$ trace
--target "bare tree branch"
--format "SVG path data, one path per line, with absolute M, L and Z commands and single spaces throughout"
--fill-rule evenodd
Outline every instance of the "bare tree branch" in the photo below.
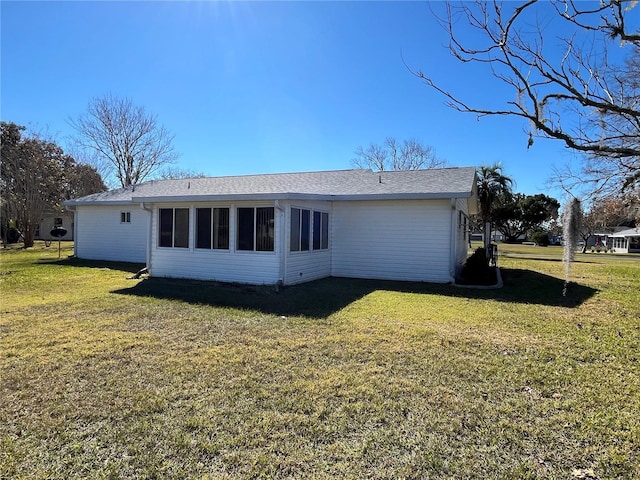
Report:
M 383 145 L 370 144 L 367 148 L 360 146 L 355 151 L 356 156 L 352 161 L 352 165 L 357 168 L 371 169 L 375 171 L 396 170 L 410 170 L 436 168 L 440 168 L 447 165 L 446 161 L 437 157 L 435 150 L 430 146 L 424 145 L 414 138 L 404 140 L 402 144 L 398 144 L 395 138 L 391 137 L 387 137 Z
M 136 184 L 148 178 L 164 166 L 173 163 L 177 156 L 172 146 L 173 136 L 162 126 L 157 123 L 157 117 L 147 113 L 143 107 L 137 107 L 128 99 L 108 95 L 90 100 L 87 112 L 69 122 L 78 132 L 76 139 L 77 146 L 94 151 L 99 158 L 107 160 L 111 167 L 111 173 L 121 186 Z
M 458 111 L 475 114 L 479 118 L 487 116 L 511 116 L 525 120 L 530 126 L 528 146 L 533 144 L 535 136 L 559 140 L 568 148 L 584 154 L 584 168 L 580 175 L 600 190 L 633 188 L 640 180 L 637 173 L 640 168 L 640 45 L 640 32 L 630 31 L 626 18 L 638 3 L 615 0 L 604 0 L 595 8 L 586 8 L 583 3 L 570 0 L 557 0 L 541 3 L 536 0 L 530 0 L 514 6 L 496 1 L 490 3 L 479 0 L 473 4 L 447 5 L 446 16 L 438 19 L 450 34 L 449 51 L 460 62 L 487 65 L 493 77 L 514 89 L 517 100 L 505 100 L 504 106 L 479 106 L 458 96 L 419 70 L 411 72 L 445 97 L 448 106 Z M 545 26 L 535 14 L 550 3 L 553 7 L 557 20 L 564 23 L 566 34 L 562 39 L 563 50 L 558 51 L 555 43 L 547 48 Z M 482 34 L 485 42 L 477 46 L 464 43 L 458 34 L 458 28 L 469 28 Z M 623 49 L 627 58 L 626 64 L 610 63 L 608 51 L 614 47 Z M 575 177 L 571 176 L 565 186 L 572 182 Z

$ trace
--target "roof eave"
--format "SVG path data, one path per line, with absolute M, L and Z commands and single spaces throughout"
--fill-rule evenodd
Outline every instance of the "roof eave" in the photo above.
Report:
M 196 202 L 265 201 L 288 200 L 354 201 L 391 200 L 414 200 L 435 199 L 468 198 L 472 197 L 472 192 L 446 192 L 442 193 L 399 193 L 377 194 L 351 194 L 347 195 L 311 194 L 307 193 L 251 194 L 198 195 L 176 196 L 161 196 L 133 197 L 131 203 L 177 203 Z
M 471 196 L 471 192 L 439 192 L 437 193 L 395 193 L 371 194 L 334 195 L 332 199 L 342 201 L 352 201 L 391 200 L 439 200 L 455 198 L 468 198 Z
M 103 200 L 91 200 L 83 201 L 71 200 L 67 200 L 62 202 L 63 206 L 71 207 L 84 206 L 126 206 L 136 203 L 131 200 L 119 200 L 115 201 Z

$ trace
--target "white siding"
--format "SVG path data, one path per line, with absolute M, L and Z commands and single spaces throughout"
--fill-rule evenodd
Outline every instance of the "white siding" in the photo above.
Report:
M 450 200 L 417 200 L 413 201 L 368 201 L 334 202 L 331 235 L 332 275 L 342 277 L 369 278 L 446 283 L 450 281 L 451 224 L 452 210 Z
M 291 252 L 290 246 L 291 208 L 297 208 L 310 210 L 311 212 L 316 211 L 324 212 L 329 214 L 329 234 L 331 235 L 331 202 L 298 202 L 286 203 L 285 245 L 286 255 L 285 265 L 286 271 L 284 282 L 289 285 L 300 283 L 327 277 L 331 275 L 331 240 L 329 243 L 329 249 L 324 250 Z M 313 230 L 313 213 L 311 213 L 312 232 Z
M 273 207 L 274 203 L 250 203 L 226 204 L 196 204 L 192 205 L 180 204 L 155 205 L 153 211 L 150 275 L 158 277 L 189 278 L 193 279 L 254 284 L 275 284 L 281 279 L 280 270 L 280 238 L 279 231 L 282 220 L 282 213 L 275 207 L 275 252 L 236 251 L 236 207 Z M 211 250 L 195 249 L 195 207 L 230 207 L 229 250 Z M 174 248 L 158 247 L 158 208 L 186 208 L 190 208 L 190 222 L 189 248 Z
M 66 213 L 49 215 L 42 219 L 39 225 L 39 234 L 35 237 L 36 239 L 56 241 L 59 240 L 65 241 L 74 239 L 74 233 L 73 214 L 66 212 Z M 53 237 L 50 233 L 54 227 L 56 218 L 62 218 L 62 227 L 67 230 L 66 235 L 60 238 Z
M 127 207 L 99 206 L 77 206 L 75 225 L 75 253 L 78 258 L 96 260 L 121 261 L 139 263 L 146 263 L 146 257 L 149 222 L 149 213 L 135 204 Z M 121 223 L 121 212 L 131 212 L 131 223 Z

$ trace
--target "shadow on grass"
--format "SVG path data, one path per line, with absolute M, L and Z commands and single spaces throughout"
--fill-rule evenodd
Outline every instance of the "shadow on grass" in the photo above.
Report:
M 100 269 L 118 270 L 126 272 L 135 273 L 144 267 L 144 264 L 125 262 L 79 259 L 75 257 L 64 257 L 60 259 L 54 258 L 42 259 L 34 263 L 38 265 L 55 265 L 75 267 L 95 268 Z
M 489 299 L 497 301 L 547 305 L 573 308 L 578 306 L 596 293 L 596 289 L 573 283 L 569 285 L 566 296 L 562 295 L 565 282 L 556 278 L 528 270 L 502 269 L 504 288 L 497 290 L 462 289 L 449 285 L 339 278 L 328 278 L 282 289 L 278 292 L 271 286 L 253 286 L 189 280 L 150 277 L 129 288 L 116 290 L 112 293 L 176 300 L 185 302 L 259 311 L 266 314 L 293 316 L 304 316 L 312 318 L 325 318 L 370 293 L 381 290 L 429 295 L 441 295 L 460 298 Z
M 523 269 L 501 269 L 504 286 L 501 290 L 496 291 L 496 300 L 508 302 L 525 303 L 572 308 L 579 306 L 598 292 L 595 288 L 571 282 L 566 287 L 566 295 L 562 295 L 565 290 L 565 280 L 537 272 Z

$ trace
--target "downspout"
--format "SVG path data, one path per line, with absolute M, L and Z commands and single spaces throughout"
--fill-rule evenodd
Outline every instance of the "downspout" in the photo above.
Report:
M 146 250 L 146 267 L 150 274 L 151 272 L 151 251 L 152 233 L 153 217 L 152 213 L 153 211 L 152 207 L 148 207 L 145 203 L 140 203 L 140 208 L 145 211 L 149 212 L 148 223 L 148 234 Z
M 456 199 L 451 197 L 451 226 L 450 231 L 451 239 L 449 244 L 450 246 L 449 274 L 451 283 L 455 285 L 455 274 L 457 258 L 456 254 L 457 250 L 456 213 L 457 213 L 456 206 Z
M 285 209 L 280 204 L 279 200 L 275 199 L 274 206 L 279 213 L 279 226 L 278 231 L 280 239 L 279 242 L 280 257 L 279 260 L 279 279 L 277 283 L 277 288 L 284 285 L 284 281 L 286 274 L 286 253 L 285 224 Z

